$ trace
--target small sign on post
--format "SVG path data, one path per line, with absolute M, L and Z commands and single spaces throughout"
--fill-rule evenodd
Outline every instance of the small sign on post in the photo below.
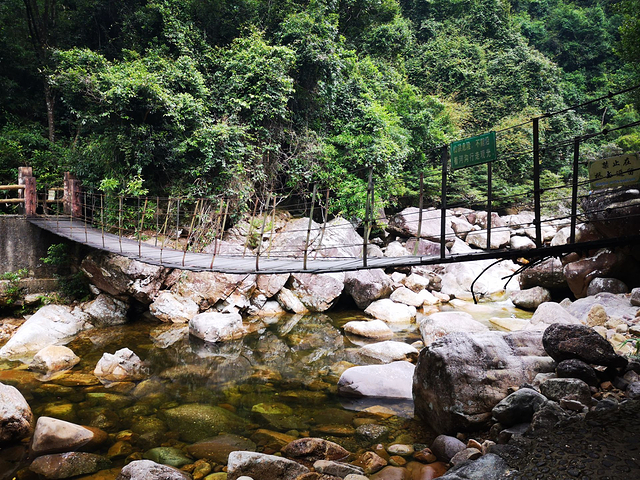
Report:
M 484 134 L 462 140 L 452 142 L 450 147 L 451 167 L 453 170 L 486 163 L 491 162 L 496 160 L 496 136 L 495 132 L 489 132 Z
M 637 153 L 617 156 L 589 162 L 589 178 L 592 189 L 599 189 L 638 184 L 640 180 L 640 159 Z

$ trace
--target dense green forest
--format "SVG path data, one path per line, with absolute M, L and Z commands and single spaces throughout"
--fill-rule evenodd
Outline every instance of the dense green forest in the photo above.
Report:
M 527 191 L 531 173 L 531 117 L 558 110 L 640 83 L 640 0 L 274 0 L 4 0 L 0 5 L 0 182 L 13 184 L 18 165 L 31 165 L 42 183 L 61 184 L 63 171 L 71 170 L 87 185 L 123 194 L 202 196 L 232 195 L 240 205 L 269 191 L 307 192 L 313 182 L 332 190 L 334 213 L 357 215 L 362 213 L 369 167 L 373 167 L 378 202 L 387 207 L 399 206 L 416 192 L 419 173 L 425 172 L 428 198 L 438 201 L 440 147 L 450 141 L 492 130 L 498 131 L 499 160 L 494 167 L 494 190 L 508 202 Z M 563 140 L 640 120 L 637 89 L 543 122 L 542 142 L 562 145 Z M 583 155 L 596 157 L 612 151 L 640 151 L 638 128 L 620 130 L 599 137 L 583 147 Z M 455 173 L 453 198 L 483 202 L 485 168 L 476 167 Z M 546 149 L 542 160 L 548 182 L 568 179 L 570 150 L 560 147 Z

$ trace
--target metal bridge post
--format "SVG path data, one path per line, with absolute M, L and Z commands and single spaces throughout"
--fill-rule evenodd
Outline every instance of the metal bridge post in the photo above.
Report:
M 313 219 L 313 214 L 315 201 L 317 190 L 317 184 L 314 184 L 312 195 L 311 205 L 310 210 L 310 215 L 309 219 L 307 232 L 305 246 L 303 261 L 303 270 L 307 269 L 308 250 L 309 246 L 310 236 Z
M 271 199 L 271 193 L 269 193 L 268 198 L 266 203 L 265 214 L 263 219 L 263 223 L 261 229 L 260 235 L 258 239 L 258 243 L 257 247 L 256 258 L 255 270 L 259 272 L 259 262 L 261 246 L 265 228 L 266 222 L 268 218 L 268 207 L 270 203 Z
M 275 221 L 276 208 L 277 196 L 274 195 L 273 200 L 272 214 L 271 227 L 269 241 L 268 249 L 267 250 L 267 258 L 270 258 L 270 254 L 272 245 L 273 237 L 274 233 Z
M 258 199 L 256 196 L 256 199 L 254 203 L 254 206 L 253 213 L 249 220 L 249 227 L 248 234 L 247 234 L 244 246 L 243 255 L 243 259 L 245 256 L 249 241 L 253 232 L 253 221 L 256 215 L 257 207 L 258 203 Z
M 418 225 L 416 242 L 413 251 L 413 256 L 417 255 L 420 240 L 421 236 L 422 222 L 423 218 L 422 217 L 424 190 L 424 174 L 422 171 L 420 174 L 420 187 L 419 208 Z
M 368 243 L 369 235 L 371 228 L 371 223 L 372 211 L 374 207 L 374 201 L 372 201 L 373 191 L 373 168 L 370 168 L 369 172 L 369 176 L 367 190 L 367 194 L 365 208 L 365 220 L 363 240 L 363 250 L 362 254 L 363 262 L 363 267 L 367 267 L 368 247 Z
M 490 252 L 491 248 L 491 240 L 492 218 L 492 162 L 488 162 L 487 165 L 487 222 L 487 248 Z
M 440 258 L 444 259 L 446 255 L 446 223 L 447 193 L 447 174 L 448 152 L 448 148 L 445 144 L 442 149 L 441 156 L 442 172 L 441 195 L 441 227 L 440 250 Z
M 537 117 L 533 119 L 533 158 L 534 180 L 534 214 L 535 216 L 534 221 L 536 233 L 536 247 L 539 248 L 542 246 L 541 221 L 541 201 L 540 197 L 541 193 L 540 188 L 540 160 L 539 137 L 539 122 L 540 118 Z
M 575 243 L 576 229 L 577 207 L 578 185 L 579 152 L 580 146 L 580 137 L 574 137 L 574 152 L 573 163 L 572 186 L 571 220 L 570 238 L 569 243 L 573 244 Z

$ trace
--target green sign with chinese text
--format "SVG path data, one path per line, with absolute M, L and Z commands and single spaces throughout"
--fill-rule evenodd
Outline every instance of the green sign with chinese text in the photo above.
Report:
M 451 164 L 452 170 L 463 168 L 474 165 L 486 163 L 496 160 L 496 136 L 495 132 L 491 132 L 459 141 L 452 142 L 450 148 Z

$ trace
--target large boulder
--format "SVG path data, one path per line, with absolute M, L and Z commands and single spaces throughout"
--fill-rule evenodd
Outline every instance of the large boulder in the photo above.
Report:
M 89 278 L 91 283 L 104 292 L 117 297 L 126 297 L 131 296 L 142 303 L 147 304 L 151 303 L 160 290 L 166 276 L 167 270 L 163 267 L 146 264 L 123 256 L 112 254 L 90 254 L 82 261 L 81 268 Z
M 232 305 L 241 308 L 249 307 L 249 300 L 256 287 L 256 275 L 228 274 L 217 272 L 187 272 L 175 269 L 167 280 L 171 287 L 171 292 L 179 296 L 190 298 L 198 304 L 201 310 L 205 310 L 213 306 L 220 301 L 224 301 L 228 305 Z
M 560 260 L 554 257 L 526 269 L 520 275 L 519 280 L 521 289 L 526 289 L 539 286 L 552 290 L 559 289 L 563 289 L 567 287 L 567 281 L 565 277 L 564 268 Z
M 596 195 L 588 195 L 582 198 L 582 206 L 585 213 L 591 224 L 594 225 L 598 232 L 606 238 L 617 238 L 625 236 L 640 235 L 640 222 L 634 221 L 629 221 L 629 219 L 637 219 L 640 214 L 640 192 L 636 189 L 624 189 L 620 190 L 613 190 Z
M 490 329 L 485 325 L 475 320 L 469 313 L 463 312 L 457 312 L 438 312 L 427 316 L 420 317 L 417 322 L 419 325 L 420 332 L 425 346 L 429 345 L 438 339 L 451 333 L 458 332 L 476 333 L 479 332 L 486 332 Z
M 586 292 L 587 296 L 592 296 L 603 292 L 617 294 L 629 293 L 629 289 L 625 283 L 615 278 L 608 278 L 596 277 L 590 282 Z
M 441 251 L 441 246 L 439 242 L 435 242 L 430 240 L 422 239 L 411 238 L 405 243 L 405 248 L 410 256 L 411 255 L 426 256 L 439 256 Z
M 238 451 L 230 453 L 227 468 L 228 480 L 238 480 L 240 477 L 264 480 L 294 480 L 301 475 L 309 472 L 308 468 L 294 461 L 283 457 L 254 452 Z
M 152 316 L 163 322 L 174 323 L 187 323 L 200 311 L 197 303 L 193 299 L 174 294 L 166 290 L 159 293 L 155 300 L 149 307 L 149 311 Z
M 627 321 L 634 321 L 636 313 L 639 309 L 629 301 L 629 297 L 625 295 L 603 292 L 592 296 L 579 299 L 573 302 L 566 307 L 567 311 L 584 323 L 589 313 L 594 305 L 601 305 L 605 310 L 608 317 L 618 317 Z
M 234 451 L 256 451 L 256 444 L 247 438 L 232 434 L 222 434 L 215 437 L 201 441 L 187 447 L 187 453 L 193 457 L 199 459 L 205 459 L 210 460 L 219 464 L 226 464 L 230 453 Z
M 290 284 L 290 289 L 310 311 L 317 312 L 322 312 L 328 310 L 338 298 L 344 289 L 345 277 L 345 273 L 308 274 L 304 273 L 295 273 L 291 275 Z
M 576 298 L 582 298 L 586 296 L 588 288 L 593 279 L 600 277 L 607 277 L 615 274 L 626 260 L 624 256 L 614 253 L 607 249 L 602 249 L 593 256 L 584 259 L 569 263 L 564 268 L 564 274 L 567 280 L 568 285 Z
M 417 237 L 418 232 L 419 214 L 419 209 L 415 207 L 409 207 L 390 218 L 388 228 L 392 231 L 406 237 Z M 422 213 L 421 237 L 431 240 L 439 243 L 441 235 L 441 211 L 433 209 L 425 209 Z M 455 234 L 451 226 L 451 220 L 452 216 L 451 212 L 446 211 L 445 230 L 444 234 L 449 238 Z
M 341 217 L 337 217 L 327 223 L 324 234 L 317 238 L 313 245 L 314 257 L 317 251 L 318 257 L 349 258 L 358 258 L 362 256 L 362 251 L 363 239 L 357 232 L 353 225 L 347 220 Z
M 415 366 L 407 361 L 398 361 L 387 364 L 379 365 L 357 366 L 345 370 L 338 381 L 338 393 L 343 396 L 356 397 L 376 397 L 408 399 L 412 399 L 412 382 Z
M 127 303 L 123 301 L 106 294 L 101 293 L 96 299 L 84 306 L 83 310 L 89 315 L 93 324 L 97 326 L 108 326 L 124 324 L 128 321 L 127 314 L 129 307 Z
M 546 329 L 542 339 L 545 351 L 555 360 L 559 362 L 571 359 L 578 359 L 588 364 L 617 367 L 624 367 L 627 363 L 626 359 L 616 354 L 611 344 L 596 332 L 593 328 L 581 325 L 553 324 Z
M 245 332 L 240 314 L 236 313 L 207 312 L 194 316 L 189 322 L 189 333 L 194 336 L 210 343 L 222 342 L 241 337 Z
M 20 392 L 14 387 L 0 383 L 0 445 L 7 443 L 15 443 L 31 435 L 33 416 L 32 412 L 28 404 Z
M 513 275 L 518 268 L 512 261 L 506 260 L 484 271 L 493 262 L 483 261 L 464 262 L 452 263 L 446 266 L 444 274 L 442 275 L 441 292 L 453 297 L 469 300 L 472 299 L 471 286 L 474 283 L 474 293 L 477 295 L 491 295 L 491 294 L 504 291 L 506 282 L 503 278 Z M 508 285 L 508 290 L 518 290 L 518 285 L 516 281 L 511 281 Z
M 11 338 L 0 350 L 0 357 L 20 359 L 30 358 L 46 346 L 67 343 L 80 332 L 92 326 L 89 322 L 89 316 L 81 311 L 80 309 L 56 305 L 48 305 L 41 308 L 22 325 Z
M 392 289 L 392 282 L 389 276 L 381 269 L 372 269 L 368 270 L 362 270 L 350 272 L 346 272 L 344 283 L 345 292 L 352 297 L 359 309 L 364 309 L 369 306 L 372 302 L 379 299 L 388 297 L 391 293 Z
M 563 307 L 559 304 L 554 302 L 544 302 L 538 306 L 531 319 L 529 325 L 525 329 L 532 330 L 544 330 L 550 325 L 555 323 L 572 324 L 580 324 L 580 320 L 572 315 Z
M 262 294 L 267 298 L 270 298 L 276 295 L 286 284 L 291 274 L 287 273 L 285 274 L 261 274 L 257 275 L 256 284 L 256 290 Z
M 553 372 L 555 365 L 553 359 L 547 356 L 542 347 L 542 333 L 520 331 L 507 334 L 492 331 L 481 333 L 453 333 L 441 338 L 422 350 L 417 363 L 413 383 L 413 394 L 416 415 L 438 433 L 453 433 L 463 430 L 473 430 L 486 426 L 494 406 L 507 396 L 511 387 L 531 382 L 538 373 Z

